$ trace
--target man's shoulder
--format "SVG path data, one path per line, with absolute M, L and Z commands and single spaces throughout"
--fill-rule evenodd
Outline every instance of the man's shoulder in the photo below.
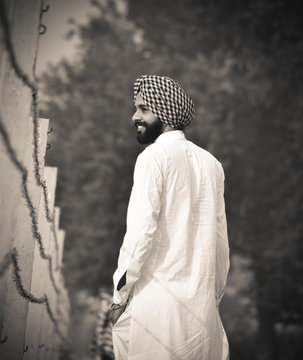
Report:
M 169 143 L 152 143 L 152 144 L 148 146 L 139 154 L 138 158 L 155 158 L 157 159 L 163 157 L 165 158 L 166 155 L 171 155 L 169 150 L 175 149 L 171 147 Z M 215 164 L 221 164 L 219 161 L 212 153 L 205 149 L 197 145 L 191 141 L 186 139 L 185 141 L 187 145 L 187 148 L 189 148 L 200 156 L 209 161 L 214 163 Z
M 163 153 L 161 146 L 158 145 L 160 144 L 154 143 L 148 146 L 139 154 L 138 158 L 153 158 L 158 156 L 156 155 Z
M 158 166 L 160 151 L 161 150 L 157 147 L 153 147 L 152 144 L 145 148 L 138 156 L 136 162 L 137 165 L 142 164 L 148 165 L 150 167 L 154 165 Z
M 207 150 L 201 147 L 190 141 L 188 141 L 194 150 L 196 152 L 202 157 L 210 162 L 211 162 L 216 165 L 221 165 L 220 161 L 210 152 Z

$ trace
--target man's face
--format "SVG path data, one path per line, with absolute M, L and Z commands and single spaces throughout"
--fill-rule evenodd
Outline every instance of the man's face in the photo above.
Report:
M 136 111 L 132 118 L 137 129 L 137 139 L 140 144 L 148 144 L 153 143 L 158 136 L 163 132 L 164 125 L 152 112 L 145 104 L 142 98 L 140 92 L 136 97 L 135 103 L 135 107 Z

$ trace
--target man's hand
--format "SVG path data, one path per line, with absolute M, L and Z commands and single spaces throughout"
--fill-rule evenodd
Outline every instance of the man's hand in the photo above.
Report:
M 119 305 L 113 304 L 111 307 L 110 315 L 110 319 L 113 326 L 114 325 L 125 310 L 127 304 L 123 305 Z

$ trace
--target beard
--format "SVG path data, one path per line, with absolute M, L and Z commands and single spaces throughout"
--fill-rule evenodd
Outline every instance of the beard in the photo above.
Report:
M 161 135 L 163 132 L 164 123 L 157 119 L 154 123 L 148 124 L 144 121 L 137 124 L 143 126 L 144 126 L 145 130 L 143 132 L 137 131 L 137 140 L 140 144 L 144 144 L 144 145 L 153 143 L 159 135 Z

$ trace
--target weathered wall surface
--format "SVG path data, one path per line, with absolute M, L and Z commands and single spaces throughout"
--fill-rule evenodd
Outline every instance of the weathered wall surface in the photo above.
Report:
M 37 119 L 36 96 L 37 87 L 33 76 L 38 48 L 42 2 L 38 0 L 19 1 L 15 0 L 0 0 L 0 170 L 0 317 L 0 359 L 10 359 L 35 358 L 40 350 L 42 360 L 42 348 L 47 349 L 49 359 L 56 359 L 59 353 L 58 348 L 65 334 L 69 316 L 65 314 L 65 325 L 58 324 L 57 316 L 68 312 L 68 300 L 60 270 L 62 257 L 57 254 L 63 251 L 64 235 L 59 230 L 59 216 L 52 217 L 56 213 L 54 205 L 57 168 L 44 168 L 44 159 L 47 141 L 48 119 Z M 41 344 L 40 334 L 48 328 L 47 337 Z M 56 352 L 52 350 L 56 347 Z

